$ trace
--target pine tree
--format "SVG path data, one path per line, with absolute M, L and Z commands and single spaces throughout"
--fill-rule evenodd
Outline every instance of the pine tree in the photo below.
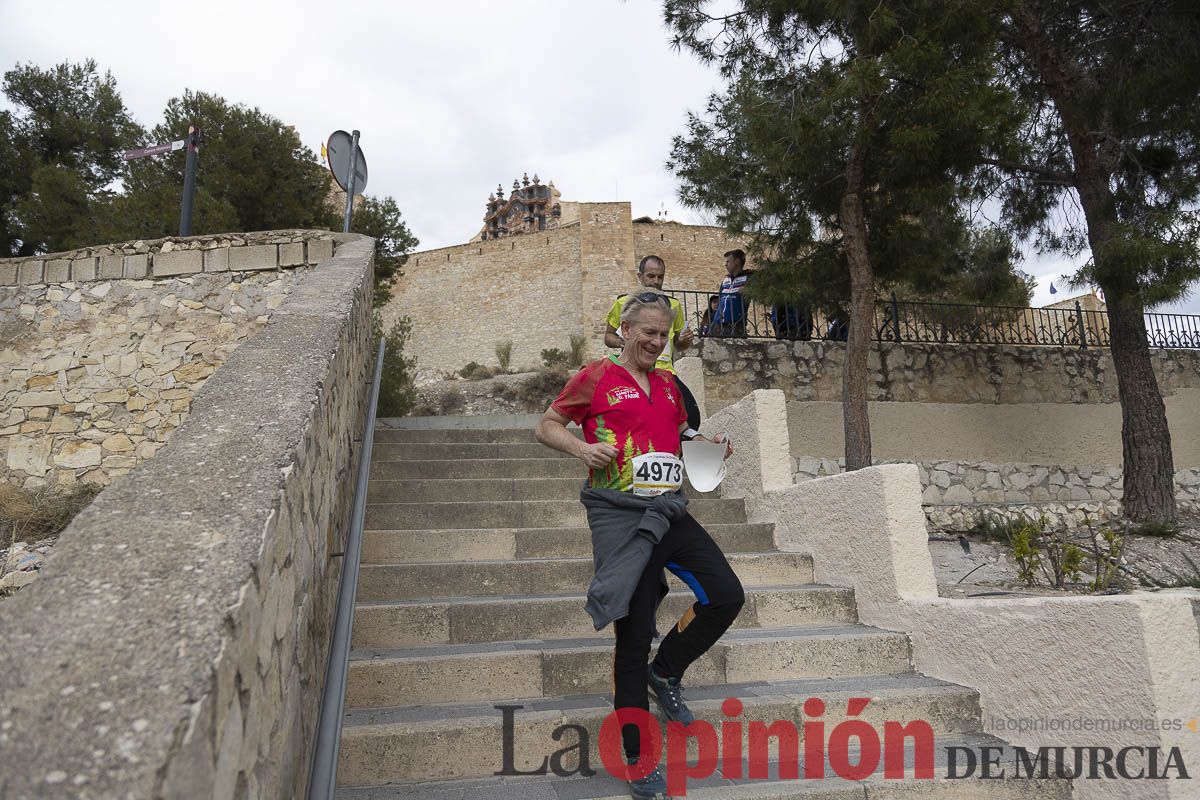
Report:
M 104 241 L 112 192 L 109 186 L 122 172 L 121 150 L 133 145 L 142 132 L 125 108 L 111 73 L 101 75 L 95 61 L 88 60 L 81 64 L 62 63 L 45 70 L 31 64 L 18 65 L 4 74 L 3 91 L 14 110 L 0 112 L 0 257 L 60 251 Z
M 1200 196 L 1200 18 L 1200 11 L 1191 0 L 1007 0 L 994 4 L 993 17 L 998 38 L 995 82 L 1016 97 L 1019 112 L 1006 128 L 1006 141 L 981 160 L 989 187 L 1002 194 L 1007 221 L 1019 229 L 1035 231 L 1040 246 L 1072 255 L 1090 251 L 1091 258 L 1074 277 L 1075 283 L 1099 285 L 1106 294 L 1112 353 L 1121 401 L 1125 514 L 1134 520 L 1170 522 L 1176 518 L 1172 449 L 1163 400 L 1152 368 L 1144 313 L 1150 306 L 1179 298 L 1200 275 L 1200 224 L 1195 209 Z M 1060 206 L 1079 209 L 1079 215 L 1056 213 Z
M 991 84 L 992 61 L 976 47 L 982 20 L 954 4 L 929 0 L 872 2 L 809 0 L 744 0 L 736 10 L 719 18 L 710 17 L 702 0 L 667 0 L 665 17 L 679 44 L 718 64 L 727 82 L 726 91 L 711 98 L 705 115 L 689 115 L 687 135 L 675 139 L 671 165 L 682 180 L 684 204 L 716 211 L 719 221 L 735 232 L 751 234 L 754 263 L 762 269 L 752 289 L 769 300 L 802 298 L 814 304 L 839 305 L 850 294 L 849 333 L 842 380 L 847 469 L 856 469 L 872 463 L 867 408 L 867 368 L 876 293 L 881 286 L 903 284 L 930 295 L 953 288 L 955 275 L 973 267 L 973 249 L 984 237 L 1003 242 L 1003 233 L 974 230 L 966 210 L 973 197 L 961 178 L 975 168 L 974 154 L 993 134 L 1006 95 Z M 1028 285 L 1007 259 L 986 266 L 998 280 L 959 284 L 1007 296 L 1028 295 Z M 988 252 L 1012 255 L 1014 248 L 1001 246 Z

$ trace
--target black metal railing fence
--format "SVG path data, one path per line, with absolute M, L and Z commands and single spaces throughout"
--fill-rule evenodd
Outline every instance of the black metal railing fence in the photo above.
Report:
M 1081 348 L 1110 346 L 1109 320 L 1106 311 L 1083 309 L 1077 301 L 1073 308 L 1031 308 L 897 300 L 896 296 L 875 301 L 872 327 L 877 341 L 968 344 L 1002 344 Z M 766 304 L 751 300 L 735 308 L 735 313 L 722 320 L 713 307 L 710 293 L 667 289 L 666 293 L 680 301 L 687 322 L 701 337 L 791 340 L 846 340 L 848 316 L 844 310 L 826 311 L 795 304 Z M 1148 343 L 1154 347 L 1200 349 L 1200 315 L 1146 313 Z

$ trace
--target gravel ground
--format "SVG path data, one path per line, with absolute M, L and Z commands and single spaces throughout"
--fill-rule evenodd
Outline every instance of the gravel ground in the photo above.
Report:
M 1072 531 L 1071 539 L 1085 551 L 1085 567 L 1082 582 L 1064 591 L 1047 587 L 1042 579 L 1036 587 L 1026 587 L 1019 577 L 1016 565 L 1005 543 L 987 540 L 975 535 L 936 535 L 930 537 L 930 548 L 940 595 L 946 597 L 1013 596 L 1036 596 L 1090 593 L 1091 541 L 1086 529 Z M 1180 576 L 1200 579 L 1200 520 L 1186 520 L 1174 535 L 1165 537 L 1130 534 L 1126 537 L 1120 582 L 1124 589 L 1155 588 L 1150 578 L 1170 582 L 1177 581 Z M 964 541 L 970 552 L 963 549 Z

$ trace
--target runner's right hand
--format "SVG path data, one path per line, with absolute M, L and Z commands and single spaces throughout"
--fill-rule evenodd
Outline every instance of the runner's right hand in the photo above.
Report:
M 579 458 L 591 469 L 603 469 L 617 457 L 618 451 L 614 446 L 601 442 L 584 445 L 585 451 Z

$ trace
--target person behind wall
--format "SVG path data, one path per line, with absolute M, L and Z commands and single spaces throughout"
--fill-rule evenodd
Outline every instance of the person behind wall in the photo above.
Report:
M 720 337 L 745 337 L 747 333 L 748 299 L 744 297 L 743 291 L 753 271 L 745 269 L 746 253 L 739 248 L 725 252 L 724 257 L 727 274 L 720 284 L 718 307 L 716 311 L 712 335 Z
M 829 315 L 824 338 L 831 341 L 848 341 L 848 312 L 839 306 L 834 309 Z
M 666 345 L 657 360 L 656 367 L 670 374 L 682 395 L 691 428 L 699 428 L 701 423 L 699 408 L 690 390 L 678 377 L 673 366 L 675 353 L 684 351 L 695 343 L 695 332 L 687 327 L 682 306 L 678 300 L 662 295 L 668 299 L 673 316 L 670 333 Z M 665 280 L 666 267 L 663 259 L 656 255 L 647 255 L 639 262 L 637 278 L 640 286 L 660 294 Z M 619 330 L 622 311 L 631 294 L 619 294 L 615 300 L 606 318 L 606 330 L 604 339 L 605 345 L 619 350 L 625 346 Z
M 620 355 L 591 362 L 573 376 L 540 420 L 534 432 L 541 443 L 582 460 L 590 474 L 581 494 L 591 533 L 595 570 L 585 605 L 597 631 L 613 622 L 616 638 L 613 663 L 614 709 L 648 711 L 650 691 L 666 720 L 688 725 L 695 719 L 682 696 L 681 681 L 688 667 L 715 644 L 739 614 L 745 599 L 743 587 L 719 547 L 689 512 L 682 490 L 681 440 L 707 440 L 688 427 L 685 410 L 673 379 L 657 363 L 672 334 L 674 315 L 666 296 L 648 291 L 632 296 L 622 307 L 620 322 L 623 344 Z M 648 664 L 657 608 L 667 590 L 664 571 L 668 569 L 691 588 L 697 599 L 661 641 L 655 658 Z M 658 767 L 642 778 L 630 780 L 630 794 L 636 798 L 665 797 L 666 783 Z M 642 752 L 639 728 L 633 724 L 621 724 L 620 730 L 627 763 L 636 764 Z M 571 421 L 582 427 L 583 439 L 575 437 L 565 427 Z M 734 452 L 726 443 L 725 459 Z
M 769 316 L 776 339 L 801 340 L 807 340 L 811 339 L 813 328 L 812 314 L 807 305 L 802 304 L 780 303 L 771 306 Z
M 699 324 L 699 332 L 701 336 L 707 336 L 712 335 L 715 317 L 718 307 L 720 299 L 719 295 L 715 294 L 709 296 L 708 306 L 701 316 Z

